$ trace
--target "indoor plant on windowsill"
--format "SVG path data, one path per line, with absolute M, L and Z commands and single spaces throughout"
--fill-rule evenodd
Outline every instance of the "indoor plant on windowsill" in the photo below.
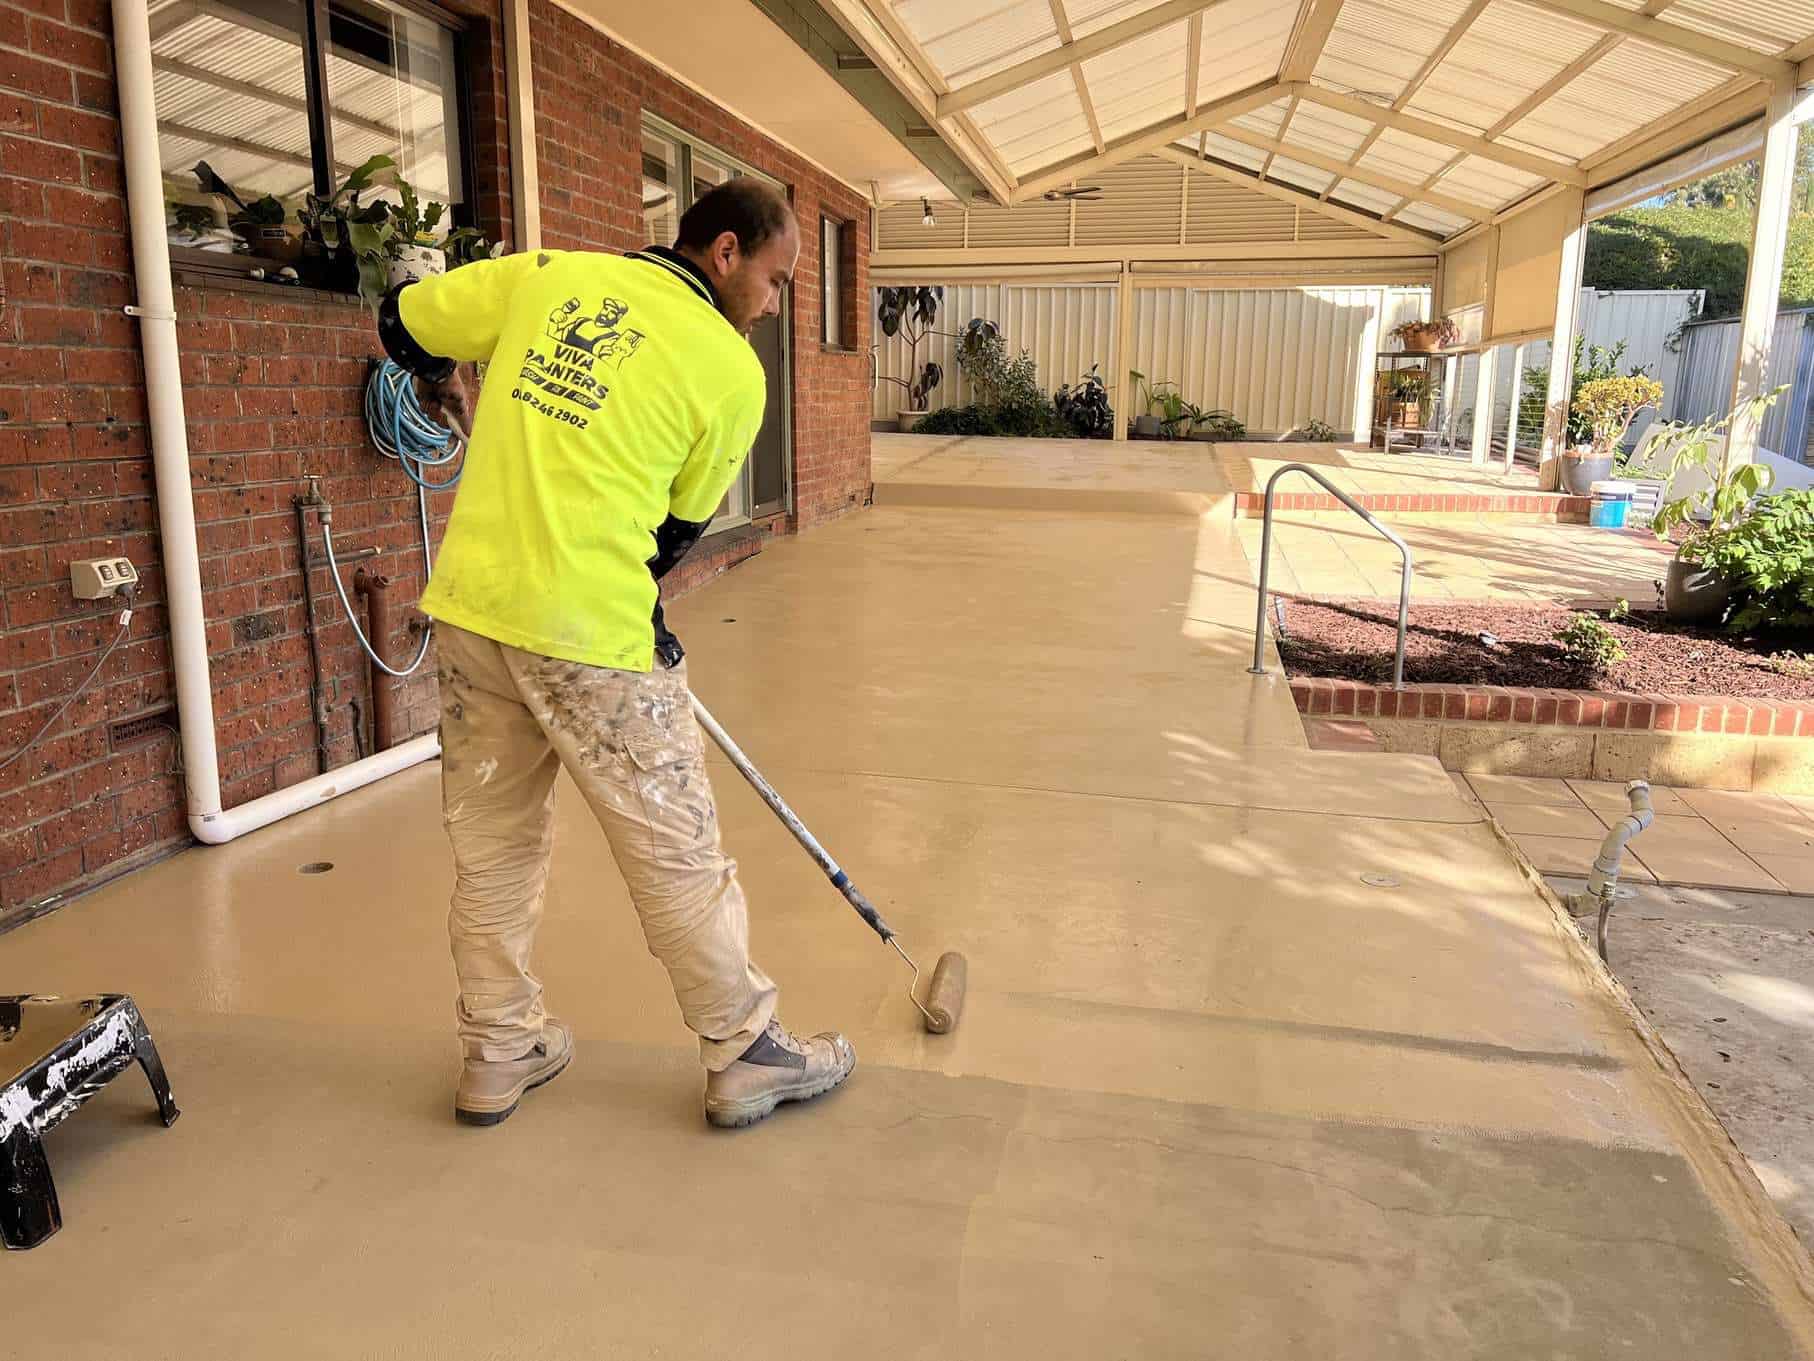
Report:
M 323 198 L 309 193 L 297 215 L 304 232 L 298 268 L 304 283 L 320 288 L 345 292 L 355 291 L 361 284 L 360 260 L 349 230 L 354 223 L 372 228 L 388 219 L 389 205 L 382 202 L 362 206 L 360 196 L 370 188 L 376 175 L 395 164 L 389 156 L 376 155 L 354 170 L 330 196 Z
M 1445 317 L 1432 321 L 1407 321 L 1388 331 L 1388 337 L 1397 342 L 1405 353 L 1428 353 L 1444 349 L 1457 343 L 1460 338 L 1459 326 L 1450 318 Z
M 400 175 L 395 181 L 401 202 L 389 208 L 388 223 L 390 231 L 383 244 L 387 288 L 444 273 L 448 266 L 447 255 L 437 246 L 433 233 L 447 208 L 441 202 L 431 202 L 423 207 L 415 188 Z
M 194 167 L 194 173 L 203 192 L 213 195 L 232 205 L 228 213 L 228 226 L 244 243 L 247 251 L 260 257 L 282 263 L 294 262 L 300 250 L 299 244 L 285 227 L 285 209 L 276 197 L 268 193 L 247 201 L 203 160 Z
M 1575 496 L 1590 496 L 1593 483 L 1612 478 L 1619 449 L 1630 426 L 1641 412 L 1659 406 L 1663 396 L 1662 385 L 1645 374 L 1598 378 L 1582 385 L 1573 402 L 1573 412 L 1587 423 L 1591 433 L 1588 445 L 1563 451 L 1560 471 L 1564 490 Z
M 1736 412 L 1691 426 L 1676 421 L 1651 432 L 1633 461 L 1651 468 L 1668 465 L 1668 497 L 1651 522 L 1658 539 L 1668 539 L 1677 528 L 1689 528 L 1667 570 L 1664 607 L 1670 618 L 1684 623 L 1709 624 L 1723 620 L 1730 608 L 1738 585 L 1728 573 L 1701 560 L 1743 519 L 1751 500 L 1770 486 L 1774 475 L 1768 467 L 1754 462 L 1733 463 L 1728 437 Z M 1740 407 L 1760 428 L 1766 412 L 1787 387 L 1741 402 Z

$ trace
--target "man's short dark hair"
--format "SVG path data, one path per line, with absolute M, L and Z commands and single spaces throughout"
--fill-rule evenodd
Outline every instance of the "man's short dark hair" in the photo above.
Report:
M 751 176 L 732 179 L 710 190 L 690 207 L 681 218 L 675 248 L 705 251 L 725 232 L 734 232 L 741 250 L 747 254 L 760 249 L 768 240 L 785 232 L 794 215 L 783 194 Z

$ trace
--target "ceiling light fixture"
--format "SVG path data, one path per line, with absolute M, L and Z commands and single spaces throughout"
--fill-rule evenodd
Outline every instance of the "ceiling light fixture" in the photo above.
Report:
M 923 212 L 922 225 L 929 228 L 937 225 L 937 221 L 928 199 L 922 198 L 922 206 Z

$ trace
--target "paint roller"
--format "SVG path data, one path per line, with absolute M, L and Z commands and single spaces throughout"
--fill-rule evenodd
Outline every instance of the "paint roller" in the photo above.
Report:
M 894 931 L 782 798 L 695 695 L 690 702 L 696 720 L 862 918 L 914 971 L 908 993 L 929 1032 L 943 1034 L 953 1030 L 959 1020 L 967 986 L 967 963 L 964 955 L 947 951 L 936 960 L 923 1003 L 918 992 L 922 970 L 901 945 Z

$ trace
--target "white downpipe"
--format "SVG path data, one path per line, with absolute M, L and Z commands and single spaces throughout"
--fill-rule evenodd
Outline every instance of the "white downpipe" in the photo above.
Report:
M 147 0 L 113 0 L 115 51 L 130 222 L 153 459 L 190 830 L 202 843 L 219 844 L 438 755 L 438 738 L 423 737 L 228 810 L 223 810 L 184 408 L 155 109 Z

